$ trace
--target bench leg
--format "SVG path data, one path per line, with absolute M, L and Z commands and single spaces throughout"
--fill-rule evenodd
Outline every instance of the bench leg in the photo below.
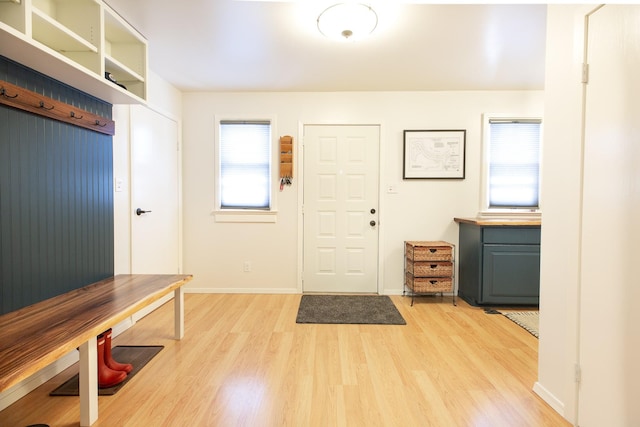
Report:
M 180 287 L 175 290 L 174 303 L 175 329 L 175 339 L 180 340 L 184 337 L 184 292 L 182 287 Z
M 90 426 L 98 419 L 98 385 L 97 362 L 97 342 L 96 337 L 92 337 L 86 342 L 80 345 L 79 378 L 80 412 L 80 427 Z

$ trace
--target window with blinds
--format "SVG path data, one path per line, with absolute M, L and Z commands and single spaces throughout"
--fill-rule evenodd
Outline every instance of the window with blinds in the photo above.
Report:
M 486 184 L 488 209 L 525 209 L 529 211 L 539 209 L 540 179 L 541 119 L 508 119 L 488 118 L 488 146 L 485 152 L 487 169 Z
M 219 126 L 219 154 L 220 158 L 219 169 L 220 209 L 255 209 L 268 210 L 271 206 L 271 121 L 243 121 L 221 120 Z

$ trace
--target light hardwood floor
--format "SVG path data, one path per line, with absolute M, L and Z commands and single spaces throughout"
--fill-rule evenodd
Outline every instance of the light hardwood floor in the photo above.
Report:
M 531 390 L 537 376 L 537 339 L 502 315 L 491 315 L 458 299 L 458 307 L 451 305 L 451 298 L 430 297 L 418 298 L 412 308 L 408 297 L 392 296 L 393 300 L 407 322 L 407 326 L 361 325 L 315 325 L 294 323 L 301 295 L 187 294 L 185 298 L 185 338 L 180 341 L 173 340 L 173 303 L 168 303 L 146 317 L 114 340 L 114 345 L 165 345 L 164 349 L 116 395 L 99 397 L 99 418 L 95 426 L 379 426 L 570 426 Z M 0 426 L 7 427 L 46 423 L 53 427 L 79 425 L 79 399 L 75 397 L 49 397 L 48 393 L 76 372 L 77 367 L 71 367 L 0 413 Z

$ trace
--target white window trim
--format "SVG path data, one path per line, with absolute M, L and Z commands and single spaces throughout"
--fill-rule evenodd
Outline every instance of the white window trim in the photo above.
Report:
M 542 200 L 540 195 L 539 205 L 538 209 L 519 208 L 507 209 L 489 208 L 489 200 L 488 181 L 489 169 L 488 156 L 490 131 L 489 120 L 494 119 L 517 120 L 542 120 L 541 116 L 519 115 L 500 113 L 484 113 L 482 119 L 482 136 L 481 165 L 481 192 L 480 205 L 478 217 L 513 217 L 539 219 L 541 215 Z M 542 187 L 542 170 L 540 172 L 539 192 Z M 540 160 L 542 160 L 542 147 L 543 143 L 541 140 L 540 149 Z M 543 136 L 542 121 L 540 131 Z
M 215 205 L 212 214 L 217 222 L 263 223 L 275 223 L 277 220 L 277 198 L 279 182 L 278 176 L 278 137 L 276 116 L 267 114 L 243 115 L 235 114 L 237 115 L 215 115 L 214 120 L 214 182 L 215 194 L 214 201 Z M 271 182 L 270 209 L 221 209 L 221 192 L 219 176 L 220 172 L 220 121 L 244 121 L 260 120 L 269 121 L 271 124 Z

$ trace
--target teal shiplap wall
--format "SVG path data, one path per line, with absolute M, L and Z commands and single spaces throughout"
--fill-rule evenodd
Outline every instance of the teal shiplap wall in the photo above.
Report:
M 0 105 L 0 313 L 3 314 L 113 275 L 114 268 L 113 195 L 113 170 L 112 137 L 57 121 Z M 111 118 L 113 106 L 0 56 L 0 79 L 102 116 Z

